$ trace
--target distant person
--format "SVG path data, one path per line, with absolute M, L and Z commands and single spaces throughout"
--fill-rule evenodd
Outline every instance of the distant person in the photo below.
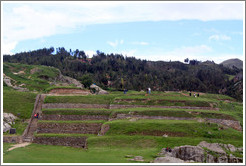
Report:
M 34 115 L 34 118 L 38 117 L 37 116 L 36 112 Z
M 126 94 L 128 90 L 126 89 L 124 89 L 124 94 Z
M 170 148 L 169 147 L 168 152 L 172 152 L 172 149 Z
M 148 94 L 149 89 L 147 87 L 146 94 Z
M 191 92 L 189 92 L 189 96 L 191 96 Z
M 37 119 L 39 117 L 39 113 L 37 113 L 36 116 Z
M 148 91 L 150 95 L 151 93 L 151 88 L 149 86 Z
M 197 97 L 199 97 L 199 93 L 198 92 Z
M 194 97 L 196 97 L 196 94 L 194 92 Z

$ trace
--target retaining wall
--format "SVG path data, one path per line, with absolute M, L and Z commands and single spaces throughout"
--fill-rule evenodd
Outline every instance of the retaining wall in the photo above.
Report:
M 47 104 L 43 104 L 42 107 L 43 109 L 48 108 L 46 109 L 53 108 L 96 108 L 113 109 L 130 108 L 142 107 L 153 108 L 173 108 L 186 109 L 190 109 L 213 110 L 219 110 L 219 108 L 205 107 L 199 107 L 181 106 L 170 106 L 152 105 L 127 105 L 109 104 L 111 105 L 105 104 L 80 104 L 62 103 L 45 103 Z
M 49 145 L 56 145 L 69 146 L 81 148 L 87 148 L 87 137 L 44 137 L 38 136 L 40 137 L 34 137 L 34 138 L 33 142 L 35 143 Z
M 22 143 L 23 141 L 22 136 L 3 136 L 3 142 L 10 143 Z
M 102 123 L 57 123 L 53 122 L 55 123 L 38 123 L 38 133 L 72 133 L 89 134 L 98 134 L 101 128 Z
M 49 94 L 85 94 L 86 95 L 91 94 L 89 90 L 77 89 L 71 89 L 59 88 L 55 88 L 57 89 L 53 89 L 49 91 Z
M 106 115 L 63 115 L 47 114 L 42 114 L 42 120 L 68 120 L 66 121 L 71 120 L 108 120 L 109 117 Z
M 57 108 L 96 108 L 100 109 L 101 108 L 108 109 L 109 107 L 109 105 L 105 104 L 80 104 L 64 103 L 47 103 L 42 105 L 42 109 Z

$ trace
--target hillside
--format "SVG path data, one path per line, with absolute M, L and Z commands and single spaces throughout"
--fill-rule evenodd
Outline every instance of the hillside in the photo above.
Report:
M 243 61 L 239 59 L 230 59 L 226 60 L 220 63 L 221 64 L 226 67 L 233 68 L 233 66 L 238 68 L 239 69 L 243 69 Z
M 69 77 L 63 76 L 59 70 L 53 67 L 44 66 L 38 65 L 29 65 L 17 63 L 4 63 L 3 66 L 4 86 L 7 87 L 15 89 L 21 91 L 33 91 L 40 92 L 45 91 L 52 88 L 51 87 L 63 86 L 67 86 L 79 88 L 83 88 L 83 86 L 81 83 L 74 79 Z
M 242 162 L 242 157 L 243 135 L 242 131 L 243 123 L 243 104 L 236 102 L 233 98 L 224 95 L 200 93 L 199 97 L 189 96 L 189 93 L 184 91 L 174 92 L 160 92 L 154 91 L 146 96 L 146 92 L 128 91 L 126 95 L 119 91 L 112 91 L 106 95 L 94 95 L 78 96 L 70 95 L 66 96 L 48 95 L 44 99 L 40 113 L 41 118 L 37 120 L 36 130 L 33 135 L 33 142 L 28 146 L 24 148 L 19 148 L 9 152 L 6 150 L 11 146 L 4 142 L 4 162 L 9 163 L 52 163 L 56 162 L 63 163 L 148 163 L 152 162 L 159 157 L 163 157 L 164 148 L 168 147 L 177 152 L 182 150 L 182 146 L 193 147 L 195 150 L 185 151 L 181 152 L 186 155 L 186 158 L 175 156 L 187 162 L 208 162 L 212 163 L 221 162 Z M 222 146 L 217 149 L 211 148 L 210 143 Z M 204 144 L 205 148 L 200 148 L 196 145 L 198 145 Z M 199 154 L 195 149 L 199 149 L 204 152 Z M 200 157 L 189 156 L 190 153 Z M 10 101 L 14 104 L 14 100 Z
M 242 101 L 242 95 L 241 91 L 237 91 L 238 88 L 233 89 L 229 87 L 234 83 L 231 78 L 235 77 L 238 73 L 242 72 L 242 69 L 234 68 L 229 68 L 208 61 L 204 63 L 191 59 L 189 64 L 178 62 L 149 61 L 137 59 L 133 57 L 126 57 L 120 54 L 106 54 L 99 51 L 90 59 L 88 59 L 83 51 L 71 51 L 69 52 L 63 48 L 56 49 L 56 53 L 54 53 L 54 48 L 42 49 L 29 52 L 18 53 L 12 56 L 6 55 L 3 58 L 4 62 L 18 63 L 34 65 L 39 65 L 52 66 L 59 69 L 62 74 L 79 80 L 84 76 L 85 76 L 104 89 L 114 89 L 121 90 L 125 89 L 141 91 L 149 87 L 153 90 L 162 91 L 188 90 L 195 91 L 226 94 L 230 95 Z

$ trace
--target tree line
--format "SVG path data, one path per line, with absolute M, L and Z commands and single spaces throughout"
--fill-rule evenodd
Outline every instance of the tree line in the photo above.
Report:
M 228 94 L 240 100 L 239 95 L 234 95 L 239 92 L 233 92 L 230 87 L 234 85 L 233 80 L 229 80 L 228 75 L 236 75 L 242 71 L 242 69 L 234 68 L 231 69 L 210 61 L 202 62 L 195 60 L 189 60 L 185 59 L 186 64 L 178 61 L 173 62 L 155 61 L 150 61 L 138 59 L 134 57 L 128 57 L 121 54 L 105 54 L 104 52 L 98 51 L 90 58 L 81 50 L 67 50 L 63 47 L 54 49 L 53 47 L 50 48 L 45 48 L 33 51 L 17 53 L 14 55 L 3 55 L 3 62 L 22 63 L 27 64 L 52 66 L 58 68 L 63 74 L 85 82 L 88 79 L 105 89 L 112 88 L 120 90 L 126 89 L 133 90 L 144 90 L 150 86 L 152 90 L 163 91 L 184 90 Z

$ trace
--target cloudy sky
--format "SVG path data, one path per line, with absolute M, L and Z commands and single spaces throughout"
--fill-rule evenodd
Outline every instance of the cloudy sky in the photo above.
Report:
M 90 57 L 98 50 L 108 53 L 121 53 L 127 56 L 134 56 L 141 59 L 171 61 L 177 60 L 182 61 L 186 58 L 199 60 L 203 61 L 208 60 L 213 60 L 218 63 L 230 58 L 238 58 L 244 61 L 243 46 L 243 42 L 244 32 L 243 25 L 245 6 L 245 2 L 197 2 L 199 3 L 192 2 L 188 3 L 182 2 L 169 3 L 163 2 L 94 2 L 27 2 L 23 3 L 15 2 L 2 2 L 2 17 L 1 21 L 2 31 L 1 54 L 12 54 L 24 51 L 28 51 L 53 46 L 54 48 L 61 47 L 68 49 L 77 49 L 84 50 Z

